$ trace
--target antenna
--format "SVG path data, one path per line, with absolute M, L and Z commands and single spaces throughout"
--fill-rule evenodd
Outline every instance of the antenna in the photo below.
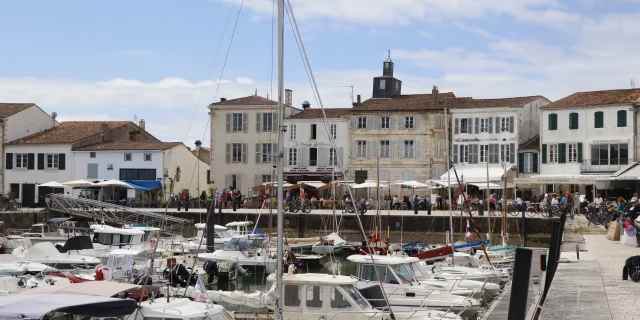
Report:
M 634 89 L 635 89 L 635 82 L 633 78 L 631 80 L 631 88 Z
M 350 97 L 351 103 L 355 102 L 354 101 L 354 87 L 353 85 L 349 85 L 347 86 L 340 86 L 342 87 L 346 87 L 351 88 Z

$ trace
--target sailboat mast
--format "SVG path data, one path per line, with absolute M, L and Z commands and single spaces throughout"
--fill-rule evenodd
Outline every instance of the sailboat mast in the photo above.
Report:
M 453 249 L 453 234 L 454 236 L 453 227 L 453 208 L 452 210 L 453 202 L 453 196 L 451 192 L 451 171 L 450 157 L 451 151 L 450 146 L 451 146 L 450 142 L 449 131 L 449 122 L 447 116 L 447 109 L 444 109 L 445 129 L 445 135 L 447 150 L 447 154 L 446 158 L 448 186 L 447 185 L 449 212 L 450 234 L 450 244 L 452 248 L 452 266 L 454 258 Z
M 277 176 L 277 235 L 278 239 L 277 243 L 276 260 L 277 267 L 276 274 L 276 281 L 278 297 L 276 304 L 276 319 L 282 319 L 282 308 L 283 286 L 282 282 L 283 268 L 283 263 L 282 259 L 283 251 L 283 206 L 284 156 L 284 141 L 283 137 L 284 133 L 284 107 L 283 103 L 284 99 L 283 95 L 284 93 L 284 48 L 283 44 L 284 40 L 284 0 L 277 0 L 278 11 L 277 15 L 278 25 L 277 31 L 278 35 L 278 121 L 279 127 L 277 141 L 278 141 Z

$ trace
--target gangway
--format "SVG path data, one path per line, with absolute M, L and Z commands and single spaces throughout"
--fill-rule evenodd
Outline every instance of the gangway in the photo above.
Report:
M 112 204 L 95 200 L 63 194 L 50 194 L 50 209 L 59 212 L 65 213 L 76 216 L 92 219 L 99 222 L 102 221 L 120 224 L 129 224 L 144 223 L 151 227 L 162 228 L 165 232 L 173 234 L 182 234 L 183 228 L 191 222 L 189 220 L 172 216 L 167 214 L 138 210 L 134 208 Z

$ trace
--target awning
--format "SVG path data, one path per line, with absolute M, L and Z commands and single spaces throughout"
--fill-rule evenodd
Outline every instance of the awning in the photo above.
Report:
M 300 181 L 297 183 L 305 186 L 309 186 L 317 189 L 324 186 L 326 184 L 320 181 Z
M 146 180 L 126 180 L 125 182 L 130 185 L 135 189 L 145 190 L 162 189 L 162 185 L 160 181 Z
M 488 169 L 485 167 L 465 167 L 459 166 L 455 168 L 459 179 L 460 178 L 462 183 L 480 182 L 493 181 L 501 181 L 505 172 L 504 168 L 498 167 L 489 167 Z M 456 176 L 452 168 L 448 171 L 450 171 L 450 178 L 453 185 L 456 180 Z M 439 179 L 446 182 L 449 178 L 448 179 L 449 172 L 445 172 Z M 507 168 L 507 172 L 512 169 L 511 168 Z
M 549 174 L 547 175 L 536 175 L 529 178 L 515 178 L 514 181 L 515 185 L 522 184 L 537 184 L 541 185 L 550 184 L 595 184 L 596 181 L 611 180 L 611 175 L 576 175 L 554 174 Z
M 504 183 L 494 183 L 490 182 L 488 185 L 490 190 L 497 190 L 505 188 Z M 486 182 L 484 183 L 468 183 L 471 185 L 477 186 L 480 190 L 484 190 L 487 189 L 487 184 Z M 506 188 L 510 189 L 514 188 L 514 184 L 510 183 L 507 183 Z

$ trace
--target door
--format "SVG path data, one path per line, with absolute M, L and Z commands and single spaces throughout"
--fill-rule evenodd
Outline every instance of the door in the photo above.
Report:
M 23 207 L 34 207 L 35 203 L 35 189 L 36 185 L 34 184 L 22 184 L 22 199 L 21 197 Z

